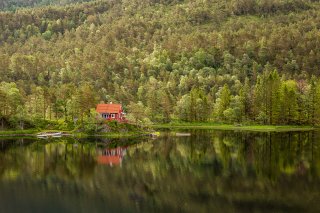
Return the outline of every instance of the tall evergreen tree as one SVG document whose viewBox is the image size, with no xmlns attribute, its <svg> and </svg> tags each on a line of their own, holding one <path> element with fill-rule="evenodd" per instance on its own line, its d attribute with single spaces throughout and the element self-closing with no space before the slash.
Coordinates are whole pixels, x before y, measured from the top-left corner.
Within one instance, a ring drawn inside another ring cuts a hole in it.
<svg viewBox="0 0 320 213">
<path fill-rule="evenodd" d="M 215 113 L 216 117 L 220 118 L 223 120 L 225 120 L 226 119 L 223 113 L 224 113 L 224 111 L 228 109 L 230 105 L 231 99 L 231 93 L 229 88 L 227 84 L 225 84 L 220 90 L 218 96 L 215 106 Z"/>
<path fill-rule="evenodd" d="M 295 81 L 290 80 L 290 81 L 283 82 L 281 86 L 280 103 L 281 103 L 280 118 L 279 122 L 283 123 L 284 124 L 295 124 L 297 120 L 298 112 L 297 93 L 297 87 Z"/>
<path fill-rule="evenodd" d="M 310 80 L 310 87 L 308 93 L 308 123 L 309 123 L 314 126 L 315 125 L 316 125 L 319 120 L 318 116 L 319 116 L 320 104 L 319 95 L 320 95 L 319 90 L 319 86 L 317 86 L 317 82 L 318 82 L 317 78 L 314 76 L 312 76 Z"/>
</svg>

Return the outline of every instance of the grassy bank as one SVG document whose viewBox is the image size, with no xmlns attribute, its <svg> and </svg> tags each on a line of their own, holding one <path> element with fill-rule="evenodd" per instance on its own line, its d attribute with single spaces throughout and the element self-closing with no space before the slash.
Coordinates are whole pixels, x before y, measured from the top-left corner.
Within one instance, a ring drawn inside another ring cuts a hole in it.
<svg viewBox="0 0 320 213">
<path fill-rule="evenodd" d="M 183 129 L 202 129 L 223 130 L 246 131 L 271 132 L 301 131 L 319 130 L 319 127 L 305 126 L 293 126 L 267 125 L 232 125 L 228 124 L 206 123 L 171 123 L 167 124 L 156 124 L 151 127 L 158 129 L 170 129 L 174 130 Z M 9 136 L 16 137 L 31 136 L 35 136 L 42 132 L 62 132 L 68 134 L 72 137 L 81 138 L 97 136 L 97 137 L 116 138 L 120 138 L 141 136 L 145 135 L 150 134 L 150 131 L 116 131 L 104 132 L 90 133 L 78 131 L 48 130 L 41 130 L 32 129 L 28 130 L 12 130 L 0 131 L 0 137 L 5 137 Z"/>
<path fill-rule="evenodd" d="M 112 138 L 132 137 L 149 134 L 151 130 L 147 128 L 143 128 L 139 126 L 133 124 L 125 123 L 119 123 L 115 121 L 102 122 L 96 123 L 86 123 L 75 125 L 69 122 L 69 123 L 62 120 L 57 121 L 47 120 L 41 120 L 38 122 L 38 126 L 35 126 L 26 130 L 15 129 L 7 127 L 8 128 L 0 131 L 0 137 L 7 136 L 19 137 L 30 136 L 35 136 L 40 133 L 53 133 L 62 132 L 66 136 L 81 138 L 87 137 L 98 136 Z"/>
<path fill-rule="evenodd" d="M 7 130 L 1 131 L 0 129 L 0 137 L 3 136 L 33 136 L 35 135 L 40 131 L 32 129 L 30 130 Z"/>
<path fill-rule="evenodd" d="M 67 134 L 71 136 L 72 137 L 80 138 L 91 137 L 98 137 L 117 138 L 131 137 L 142 136 L 150 133 L 148 132 L 116 132 L 96 133 L 74 132 L 70 131 L 52 130 L 40 130 L 42 131 L 36 130 L 9 130 L 7 131 L 0 131 L 0 137 L 9 137 L 7 136 L 14 137 L 33 136 L 35 137 L 37 134 L 47 132 L 45 133 L 54 132 L 62 132 Z"/>
<path fill-rule="evenodd" d="M 224 130 L 232 130 L 253 131 L 268 132 L 272 132 L 299 131 L 305 131 L 315 130 L 319 129 L 311 126 L 296 126 L 292 125 L 288 126 L 288 125 L 284 126 L 276 125 L 232 125 L 228 124 L 206 123 L 170 123 L 168 124 L 161 124 L 153 125 L 153 128 L 177 129 L 203 129 Z"/>
</svg>

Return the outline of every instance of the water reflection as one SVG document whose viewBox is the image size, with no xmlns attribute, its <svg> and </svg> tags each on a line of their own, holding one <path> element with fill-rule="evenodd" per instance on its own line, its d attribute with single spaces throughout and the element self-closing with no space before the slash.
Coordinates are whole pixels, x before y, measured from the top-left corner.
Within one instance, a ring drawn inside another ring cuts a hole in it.
<svg viewBox="0 0 320 213">
<path fill-rule="evenodd" d="M 98 156 L 97 160 L 99 164 L 103 164 L 112 166 L 116 165 L 116 166 L 120 165 L 121 167 L 122 161 L 123 159 L 126 154 L 127 147 L 118 147 L 116 148 L 111 148 L 113 149 L 108 148 L 101 151 L 98 151 Z"/>
<path fill-rule="evenodd" d="M 114 212 L 178 212 L 283 212 L 320 212 L 319 200 L 320 172 L 320 163 L 319 132 L 263 133 L 197 130 L 192 132 L 191 137 L 176 137 L 170 132 L 155 140 L 139 139 L 123 140 L 110 140 L 94 139 L 79 141 L 68 139 L 60 139 L 53 142 L 33 139 L 22 139 L 14 140 L 0 139 L 0 198 L 6 205 L 0 207 L 1 212 L 16 211 L 20 210 L 34 212 L 35 208 L 41 213 L 49 207 L 55 212 L 103 212 L 107 210 Z"/>
</svg>

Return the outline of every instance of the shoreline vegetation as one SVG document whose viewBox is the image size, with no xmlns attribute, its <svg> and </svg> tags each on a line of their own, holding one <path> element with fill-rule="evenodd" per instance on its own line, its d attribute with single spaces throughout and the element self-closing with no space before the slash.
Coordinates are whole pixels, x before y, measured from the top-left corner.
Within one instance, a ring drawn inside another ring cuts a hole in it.
<svg viewBox="0 0 320 213">
<path fill-rule="evenodd" d="M 152 126 L 153 128 L 158 129 L 202 129 L 223 130 L 232 130 L 237 131 L 235 130 L 246 131 L 268 132 L 276 132 L 297 131 L 306 131 L 319 130 L 319 127 L 306 126 L 288 125 L 248 125 L 234 124 L 236 125 L 229 124 L 207 123 L 170 123 L 168 124 L 156 124 Z"/>
<path fill-rule="evenodd" d="M 123 138 L 143 136 L 149 135 L 153 134 L 154 130 L 165 129 L 170 129 L 174 130 L 183 129 L 196 129 L 219 130 L 244 131 L 269 132 L 279 132 L 302 131 L 306 131 L 319 130 L 319 127 L 306 126 L 288 125 L 253 125 L 229 124 L 207 123 L 170 123 L 166 124 L 156 124 L 152 125 L 150 129 L 146 130 L 141 129 L 133 131 L 128 131 L 96 132 L 90 132 L 92 133 L 85 132 L 65 130 L 41 130 L 37 129 L 17 130 L 0 130 L 0 137 L 28 137 L 32 136 L 36 137 L 39 133 L 49 133 L 60 132 L 70 137 L 84 138 L 85 137 L 95 137 L 118 138 Z"/>
<path fill-rule="evenodd" d="M 178 121 L 192 122 L 253 123 L 276 125 L 320 125 L 320 47 L 319 33 L 317 27 L 320 20 L 320 5 L 318 1 L 280 0 L 205 1 L 201 0 L 189 1 L 168 0 L 164 1 L 147 0 L 117 1 L 100 0 L 82 4 L 82 0 L 66 0 L 80 3 L 67 6 L 58 6 L 63 1 L 53 0 L 41 0 L 54 5 L 14 10 L 18 7 L 39 5 L 40 0 L 4 0 L 1 8 L 13 12 L 0 12 L 0 126 L 8 126 L 13 129 L 48 129 L 41 120 L 51 120 L 50 129 L 69 129 L 69 125 L 78 125 L 86 122 L 90 123 L 95 117 L 93 109 L 100 103 L 122 103 L 127 119 L 139 123 L 166 123 Z"/>
<path fill-rule="evenodd" d="M 0 129 L 0 137 L 27 137 L 31 136 L 38 137 L 36 136 L 49 135 L 44 137 L 51 137 L 52 133 L 57 133 L 61 136 L 74 137 L 78 138 L 93 137 L 119 138 L 135 137 L 140 136 L 152 135 L 153 130 L 147 126 L 142 126 L 133 124 L 125 123 L 119 123 L 115 121 L 104 122 L 92 123 L 85 123 L 78 125 L 73 125 L 69 123 L 66 125 L 58 125 L 54 123 L 56 122 L 46 120 L 48 121 L 43 121 L 43 125 L 35 126 L 37 127 L 23 129 L 13 128 L 6 128 Z"/>
<path fill-rule="evenodd" d="M 84 138 L 87 137 L 97 137 L 116 138 L 122 138 L 133 137 L 150 135 L 152 133 L 149 131 L 145 131 L 125 132 L 100 132 L 96 133 L 76 132 L 69 131 L 53 130 L 4 130 L 0 130 L 0 137 L 35 137 L 39 134 L 46 133 L 55 133 L 59 132 L 63 133 L 63 136 L 68 137 Z"/>
</svg>

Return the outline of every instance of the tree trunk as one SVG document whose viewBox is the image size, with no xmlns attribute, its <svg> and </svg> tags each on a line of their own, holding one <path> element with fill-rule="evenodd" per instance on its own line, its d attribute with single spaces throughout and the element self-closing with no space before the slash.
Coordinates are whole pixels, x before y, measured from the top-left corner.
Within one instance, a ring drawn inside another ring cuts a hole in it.
<svg viewBox="0 0 320 213">
<path fill-rule="evenodd" d="M 67 118 L 67 106 L 65 104 L 64 109 L 64 113 L 65 121 L 69 120 Z"/>
<path fill-rule="evenodd" d="M 49 106 L 49 118 L 51 121 L 52 117 L 52 109 L 50 104 Z"/>
<path fill-rule="evenodd" d="M 21 119 L 20 122 L 20 129 L 22 129 L 23 131 L 24 127 L 24 123 Z"/>
<path fill-rule="evenodd" d="M 46 104 L 44 96 L 43 98 L 43 118 L 45 121 L 46 117 Z"/>
</svg>

